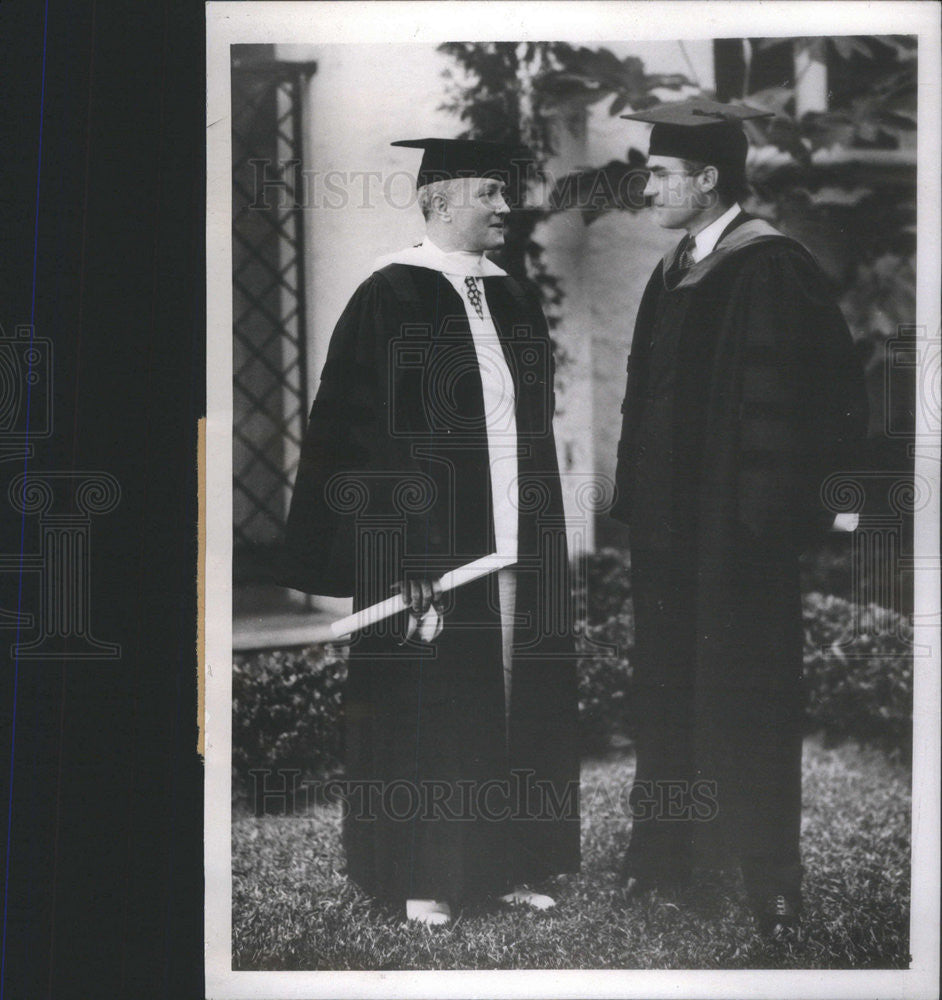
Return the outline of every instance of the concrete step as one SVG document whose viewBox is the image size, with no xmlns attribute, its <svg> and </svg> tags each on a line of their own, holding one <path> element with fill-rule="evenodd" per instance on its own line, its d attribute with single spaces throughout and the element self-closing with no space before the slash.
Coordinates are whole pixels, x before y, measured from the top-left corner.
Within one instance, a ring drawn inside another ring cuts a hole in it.
<svg viewBox="0 0 942 1000">
<path fill-rule="evenodd" d="M 330 623 L 350 613 L 353 601 L 348 598 L 314 598 L 302 603 L 260 599 L 269 596 L 258 593 L 249 598 L 243 593 L 234 604 L 232 635 L 233 650 L 238 652 L 278 648 L 301 647 L 331 641 L 333 637 L 329 629 Z"/>
</svg>

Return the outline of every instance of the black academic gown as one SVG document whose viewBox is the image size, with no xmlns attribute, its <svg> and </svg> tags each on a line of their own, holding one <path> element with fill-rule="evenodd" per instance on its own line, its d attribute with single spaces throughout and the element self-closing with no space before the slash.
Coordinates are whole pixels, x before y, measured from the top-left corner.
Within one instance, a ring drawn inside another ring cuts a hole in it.
<svg viewBox="0 0 942 1000">
<path fill-rule="evenodd" d="M 546 323 L 534 292 L 506 277 L 485 278 L 484 290 L 515 384 L 520 487 L 515 644 L 509 728 L 505 724 L 501 632 L 495 575 L 457 589 L 446 599 L 445 628 L 434 644 L 399 643 L 400 619 L 361 633 L 352 644 L 345 695 L 346 779 L 350 783 L 344 827 L 348 875 L 372 895 L 395 901 L 411 898 L 461 899 L 579 868 L 577 701 L 564 518 L 553 431 L 553 361 Z M 433 576 L 494 551 L 489 464 L 480 373 L 463 303 L 446 277 L 430 269 L 393 263 L 370 276 L 354 294 L 335 329 L 303 447 L 285 535 L 284 584 L 313 594 L 353 595 L 356 608 L 387 597 L 390 585 L 407 573 Z"/>
<path fill-rule="evenodd" d="M 799 551 L 831 518 L 822 508 L 820 488 L 828 473 L 856 468 L 856 450 L 866 427 L 866 399 L 849 332 L 817 266 L 805 249 L 760 221 L 741 214 L 722 236 L 713 253 L 679 276 L 671 252 L 655 269 L 643 295 L 632 344 L 616 475 L 618 495 L 611 515 L 630 524 L 636 629 L 633 705 L 637 736 L 639 786 L 634 789 L 635 823 L 626 866 L 629 873 L 657 878 L 683 874 L 696 861 L 720 865 L 732 858 L 742 863 L 748 887 L 758 900 L 772 891 L 798 895 L 799 869 L 802 638 L 798 567 Z"/>
</svg>

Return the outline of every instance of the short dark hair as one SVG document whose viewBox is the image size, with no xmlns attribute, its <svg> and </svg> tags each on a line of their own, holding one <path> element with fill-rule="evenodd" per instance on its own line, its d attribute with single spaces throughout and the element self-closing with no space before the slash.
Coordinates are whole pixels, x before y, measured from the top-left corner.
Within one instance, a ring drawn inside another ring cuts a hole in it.
<svg viewBox="0 0 942 1000">
<path fill-rule="evenodd" d="M 700 161 L 683 160 L 684 169 L 692 173 L 697 173 L 709 166 L 714 166 L 718 172 L 718 178 L 716 188 L 718 195 L 727 206 L 743 201 L 748 193 L 748 185 L 744 168 L 728 164 L 707 163 Z"/>
</svg>

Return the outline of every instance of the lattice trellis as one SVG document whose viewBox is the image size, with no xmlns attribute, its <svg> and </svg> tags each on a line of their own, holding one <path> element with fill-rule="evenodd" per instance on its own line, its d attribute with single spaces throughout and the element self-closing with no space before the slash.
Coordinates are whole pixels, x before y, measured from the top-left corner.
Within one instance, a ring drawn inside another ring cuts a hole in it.
<svg viewBox="0 0 942 1000">
<path fill-rule="evenodd" d="M 302 87 L 314 70 L 313 65 L 268 61 L 232 66 L 233 212 L 233 345 L 234 377 L 233 474 L 234 574 L 237 580 L 250 581 L 267 577 L 268 554 L 279 539 L 297 466 L 301 437 L 309 407 L 306 344 L 302 173 Z"/>
</svg>

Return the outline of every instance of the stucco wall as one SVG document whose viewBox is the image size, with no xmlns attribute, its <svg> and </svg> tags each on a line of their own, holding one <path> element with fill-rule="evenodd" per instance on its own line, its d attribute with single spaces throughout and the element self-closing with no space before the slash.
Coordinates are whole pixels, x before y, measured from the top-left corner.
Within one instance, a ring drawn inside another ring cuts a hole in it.
<svg viewBox="0 0 942 1000">
<path fill-rule="evenodd" d="M 369 274 L 375 258 L 421 240 L 423 228 L 421 215 L 413 200 L 417 151 L 389 146 L 393 139 L 455 134 L 462 127 L 453 117 L 436 110 L 443 99 L 442 73 L 449 61 L 432 46 L 398 45 L 278 46 L 277 58 L 316 61 L 319 67 L 311 79 L 306 97 L 305 115 L 308 123 L 303 165 L 307 175 L 305 224 L 307 236 L 306 267 L 308 290 L 309 369 L 316 386 L 333 326 L 353 291 Z"/>
</svg>

